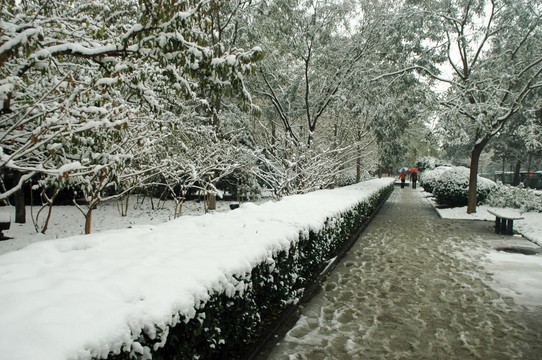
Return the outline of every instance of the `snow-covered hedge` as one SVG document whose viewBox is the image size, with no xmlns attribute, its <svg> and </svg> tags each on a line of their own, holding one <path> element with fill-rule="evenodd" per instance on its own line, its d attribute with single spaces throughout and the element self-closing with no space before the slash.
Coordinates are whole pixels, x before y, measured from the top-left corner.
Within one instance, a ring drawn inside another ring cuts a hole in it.
<svg viewBox="0 0 542 360">
<path fill-rule="evenodd" d="M 254 340 L 281 310 L 300 299 L 306 286 L 314 280 L 342 245 L 393 189 L 393 179 L 376 179 L 342 188 L 287 197 L 279 202 L 269 202 L 260 206 L 245 204 L 233 211 L 194 217 L 183 217 L 158 226 L 141 226 L 128 229 L 36 243 L 23 249 L 0 256 L 0 353 L 7 359 L 38 359 L 47 360 L 107 358 L 112 359 L 151 358 L 156 359 L 237 358 L 249 343 Z"/>
<path fill-rule="evenodd" d="M 449 166 L 442 166 L 430 170 L 426 170 L 421 173 L 419 177 L 420 184 L 426 192 L 433 193 L 435 183 L 440 175 L 444 172 L 453 168 Z"/>
<path fill-rule="evenodd" d="M 451 206 L 466 206 L 468 202 L 468 197 L 469 179 L 470 169 L 463 167 L 452 167 L 452 168 L 442 172 L 434 182 L 433 185 L 433 193 L 438 203 Z M 485 201 L 491 191 L 495 186 L 494 182 L 486 178 L 478 177 L 477 190 L 477 200 L 481 203 Z"/>
<path fill-rule="evenodd" d="M 504 208 L 504 207 L 521 209 L 522 212 L 526 212 L 533 211 L 542 212 L 542 196 L 538 195 L 534 190 L 528 188 L 518 187 L 503 184 L 498 182 L 491 192 L 487 200 L 487 204 L 491 206 Z"/>
</svg>

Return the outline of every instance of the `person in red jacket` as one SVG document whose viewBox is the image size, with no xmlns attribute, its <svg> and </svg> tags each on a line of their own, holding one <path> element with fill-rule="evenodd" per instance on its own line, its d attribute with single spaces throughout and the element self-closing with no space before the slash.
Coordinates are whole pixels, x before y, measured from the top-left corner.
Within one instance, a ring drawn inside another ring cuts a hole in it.
<svg viewBox="0 0 542 360">
<path fill-rule="evenodd" d="M 406 171 L 402 170 L 399 176 L 399 178 L 401 181 L 401 188 L 404 188 L 405 184 L 406 177 L 407 175 Z"/>
</svg>

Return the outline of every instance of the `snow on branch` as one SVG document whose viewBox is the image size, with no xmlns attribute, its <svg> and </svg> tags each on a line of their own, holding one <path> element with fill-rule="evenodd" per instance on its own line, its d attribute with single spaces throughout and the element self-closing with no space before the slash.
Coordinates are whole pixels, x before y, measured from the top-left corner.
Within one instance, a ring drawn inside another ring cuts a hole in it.
<svg viewBox="0 0 542 360">
<path fill-rule="evenodd" d="M 416 65 L 408 67 L 392 72 L 385 73 L 371 79 L 370 82 L 374 82 L 385 78 L 403 74 L 410 71 L 417 70 L 427 75 L 436 80 L 440 81 L 457 86 L 463 87 L 462 85 L 452 80 L 444 78 L 435 74 L 430 70 L 422 66 Z"/>
<path fill-rule="evenodd" d="M 153 148 L 164 138 L 168 138 L 167 128 L 178 126 L 180 119 L 210 116 L 213 99 L 229 92 L 250 98 L 243 81 L 244 76 L 253 70 L 253 63 L 263 56 L 257 47 L 248 51 L 235 47 L 228 47 L 214 40 L 208 17 L 226 2 L 183 0 L 158 6 L 153 1 L 131 2 L 97 0 L 89 2 L 25 2 L 23 11 L 3 12 L 0 52 L 0 146 L 3 154 L 0 169 L 5 174 L 14 171 L 24 172 L 23 180 L 28 181 L 37 174 L 67 186 L 89 184 L 88 192 L 95 192 L 99 202 L 99 192 L 108 187 L 117 187 L 130 178 L 141 178 L 141 172 L 159 173 L 163 167 L 146 163 L 145 158 L 157 150 Z M 228 169 L 217 164 L 204 172 L 224 172 Z M 18 191 L 22 186 L 16 184 L 6 195 Z M 208 154 L 219 159 L 227 149 L 221 148 L 221 154 Z"/>
<path fill-rule="evenodd" d="M 0 47 L 0 59 L 5 59 L 8 55 L 8 53 L 18 46 L 19 46 L 28 42 L 30 38 L 42 33 L 43 29 L 37 28 L 30 28 L 24 30 L 20 33 L 4 42 Z"/>
</svg>

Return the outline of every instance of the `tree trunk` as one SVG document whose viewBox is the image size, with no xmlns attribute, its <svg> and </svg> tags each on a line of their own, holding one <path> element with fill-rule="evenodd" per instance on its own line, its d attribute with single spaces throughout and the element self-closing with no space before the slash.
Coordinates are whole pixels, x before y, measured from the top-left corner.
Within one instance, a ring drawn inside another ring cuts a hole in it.
<svg viewBox="0 0 542 360">
<path fill-rule="evenodd" d="M 92 213 L 94 206 L 90 206 L 90 207 L 86 215 L 85 216 L 85 234 L 89 234 L 91 233 L 91 229 Z"/>
<path fill-rule="evenodd" d="M 212 194 L 208 194 L 207 199 L 207 209 L 210 210 L 216 210 L 216 195 Z"/>
<path fill-rule="evenodd" d="M 23 224 L 26 223 L 26 211 L 24 195 L 24 184 L 20 190 L 16 192 L 13 196 L 15 208 L 15 223 L 19 223 Z M 15 183 L 19 182 L 21 176 L 21 172 L 15 171 Z"/>
<path fill-rule="evenodd" d="M 48 225 L 50 221 L 52 213 L 52 203 L 51 203 L 47 205 L 48 209 L 46 210 L 48 211 L 46 219 L 44 224 L 43 227 L 40 232 L 43 234 L 45 234 L 48 228 Z"/>
<path fill-rule="evenodd" d="M 479 165 L 479 161 L 482 151 L 489 140 L 490 139 L 485 139 L 479 143 L 475 145 L 471 153 L 471 160 L 469 182 L 468 195 L 468 199 L 467 214 L 476 213 L 477 199 L 477 178 Z"/>
<path fill-rule="evenodd" d="M 518 186 L 520 183 L 520 174 L 521 164 L 521 160 L 517 160 L 515 167 L 513 179 L 512 184 L 514 186 Z"/>
<path fill-rule="evenodd" d="M 505 184 L 505 158 L 503 155 L 502 169 L 501 180 L 502 184 Z"/>
<path fill-rule="evenodd" d="M 361 179 L 361 146 L 359 145 L 361 140 L 361 133 L 358 129 L 357 134 L 357 138 L 358 142 L 357 149 L 356 168 L 356 183 L 359 183 Z"/>
<path fill-rule="evenodd" d="M 356 183 L 359 183 L 361 179 L 361 160 L 359 156 L 358 156 L 356 160 Z"/>
</svg>

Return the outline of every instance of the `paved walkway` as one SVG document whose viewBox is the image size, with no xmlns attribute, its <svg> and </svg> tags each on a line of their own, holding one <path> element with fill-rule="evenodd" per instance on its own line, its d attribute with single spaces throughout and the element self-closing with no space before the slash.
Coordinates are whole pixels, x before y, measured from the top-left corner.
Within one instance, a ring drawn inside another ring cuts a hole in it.
<svg viewBox="0 0 542 360">
<path fill-rule="evenodd" d="M 434 209 L 417 190 L 396 188 L 388 200 L 357 242 L 329 276 L 319 293 L 301 309 L 297 322 L 269 353 L 262 355 L 261 359 L 347 359 L 542 359 L 542 307 L 521 307 L 508 298 L 504 298 L 487 285 L 492 276 L 482 267 L 482 258 L 492 247 L 491 241 L 502 241 L 502 237 L 493 234 L 490 222 L 464 221 L 440 219 Z"/>
</svg>

